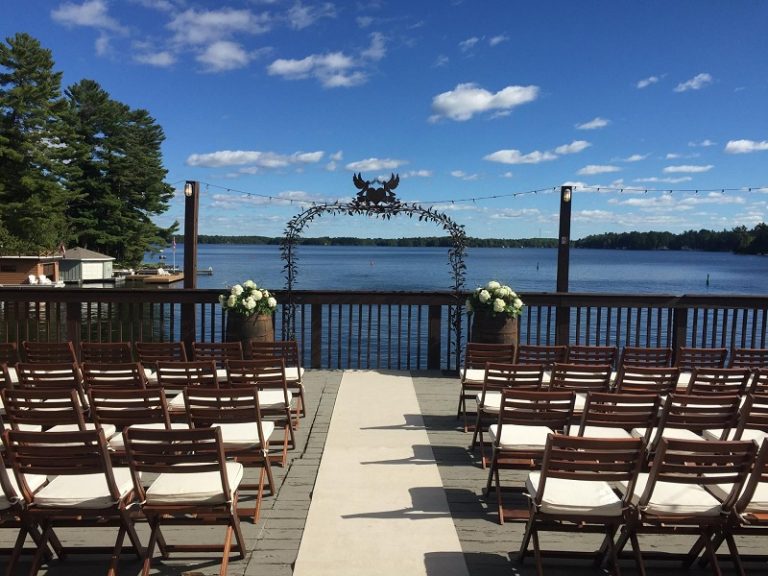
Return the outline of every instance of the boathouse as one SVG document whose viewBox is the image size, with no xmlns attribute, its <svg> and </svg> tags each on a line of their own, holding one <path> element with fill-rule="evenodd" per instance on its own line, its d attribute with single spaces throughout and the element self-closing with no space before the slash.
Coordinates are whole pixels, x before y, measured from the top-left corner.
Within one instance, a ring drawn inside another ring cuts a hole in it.
<svg viewBox="0 0 768 576">
<path fill-rule="evenodd" d="M 59 267 L 60 255 L 5 255 L 0 257 L 0 285 L 19 285 L 23 284 L 34 285 L 45 283 L 56 283 L 59 279 Z"/>
<path fill-rule="evenodd" d="M 61 277 L 65 283 L 69 284 L 113 282 L 113 265 L 115 258 L 95 251 L 80 247 L 76 247 L 67 250 L 59 265 Z"/>
</svg>

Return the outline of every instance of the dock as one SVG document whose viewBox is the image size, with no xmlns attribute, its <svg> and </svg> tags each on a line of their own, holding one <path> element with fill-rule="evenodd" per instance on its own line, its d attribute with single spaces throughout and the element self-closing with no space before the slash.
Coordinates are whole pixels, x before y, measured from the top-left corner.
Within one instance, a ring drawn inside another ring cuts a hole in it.
<svg viewBox="0 0 768 576">
<path fill-rule="evenodd" d="M 155 284 L 169 284 L 184 280 L 184 273 L 170 273 L 172 274 L 156 275 L 148 275 L 144 276 L 143 281 L 144 283 Z"/>
</svg>

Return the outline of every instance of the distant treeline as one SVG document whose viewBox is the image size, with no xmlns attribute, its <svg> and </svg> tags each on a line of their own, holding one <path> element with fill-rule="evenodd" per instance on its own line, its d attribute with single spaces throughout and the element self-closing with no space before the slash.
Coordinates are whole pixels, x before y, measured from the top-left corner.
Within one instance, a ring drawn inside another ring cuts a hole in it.
<svg viewBox="0 0 768 576">
<path fill-rule="evenodd" d="M 749 230 L 743 226 L 719 232 L 702 229 L 698 231 L 691 230 L 678 234 L 667 232 L 644 232 L 608 233 L 588 236 L 574 242 L 573 246 L 581 248 L 593 248 L 639 250 L 681 250 L 724 251 L 745 254 L 768 254 L 768 224 L 762 223 Z"/>
<path fill-rule="evenodd" d="M 750 230 L 743 226 L 721 231 L 701 230 L 691 230 L 679 234 L 653 231 L 647 232 L 607 233 L 587 236 L 571 243 L 573 247 L 588 248 L 638 250 L 679 250 L 724 251 L 746 254 L 768 254 L 768 224 L 760 223 Z M 334 237 L 300 238 L 299 243 L 305 245 L 415 247 L 451 247 L 452 238 L 445 237 L 376 238 Z M 557 238 L 491 239 L 467 237 L 467 247 L 549 248 L 557 248 Z M 198 240 L 200 244 L 248 244 L 279 245 L 283 237 L 248 236 L 199 235 Z"/>
<path fill-rule="evenodd" d="M 301 238 L 298 242 L 303 245 L 360 246 L 420 247 L 450 247 L 452 242 L 451 237 L 420 237 L 391 239 L 379 238 L 333 237 Z M 467 238 L 467 246 L 472 247 L 550 248 L 557 247 L 557 240 L 553 238 L 501 239 Z M 202 244 L 251 244 L 278 245 L 283 237 L 198 235 L 198 242 Z"/>
</svg>

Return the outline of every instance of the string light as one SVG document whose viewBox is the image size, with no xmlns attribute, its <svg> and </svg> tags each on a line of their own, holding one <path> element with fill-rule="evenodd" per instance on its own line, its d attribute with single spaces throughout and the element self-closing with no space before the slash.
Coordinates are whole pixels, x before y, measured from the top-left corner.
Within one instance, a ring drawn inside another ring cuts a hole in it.
<svg viewBox="0 0 768 576">
<path fill-rule="evenodd" d="M 572 185 L 573 192 L 615 192 L 620 194 L 636 192 L 646 194 L 651 193 L 670 194 L 678 193 L 696 194 L 710 192 L 724 194 L 728 192 L 757 192 L 763 190 L 768 190 L 768 186 L 732 187 L 727 187 L 707 189 L 665 189 L 622 187 Z M 461 203 L 471 203 L 475 204 L 482 201 L 521 197 L 541 193 L 547 194 L 559 192 L 560 186 L 549 187 L 499 194 L 429 201 L 420 204 L 433 205 L 449 203 L 453 205 Z M 286 202 L 291 205 L 303 202 L 296 199 L 258 193 L 226 187 L 211 183 L 203 183 L 206 187 L 206 192 L 211 188 L 216 188 L 231 193 L 237 193 L 244 197 L 265 199 L 268 203 L 277 202 Z M 306 201 L 312 205 L 316 205 L 316 201 Z M 328 203 L 341 203 L 340 199 Z M 183 181 L 179 181 L 170 185 L 174 185 Z"/>
</svg>

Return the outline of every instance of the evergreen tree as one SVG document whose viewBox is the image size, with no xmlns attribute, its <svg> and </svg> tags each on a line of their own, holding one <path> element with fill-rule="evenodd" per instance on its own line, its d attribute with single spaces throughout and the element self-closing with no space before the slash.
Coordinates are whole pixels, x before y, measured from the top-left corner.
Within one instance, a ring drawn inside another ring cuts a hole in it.
<svg viewBox="0 0 768 576">
<path fill-rule="evenodd" d="M 81 174 L 78 183 L 84 194 L 69 206 L 68 216 L 73 225 L 73 236 L 78 244 L 110 255 L 126 265 L 138 265 L 151 245 L 164 243 L 177 228 L 177 223 L 167 230 L 152 223 L 151 217 L 167 210 L 173 191 L 163 180 L 167 171 L 163 168 L 160 148 L 165 134 L 146 110 L 132 110 L 126 105 L 111 99 L 96 81 L 83 80 L 67 89 L 68 115 L 83 151 L 76 160 Z"/>
<path fill-rule="evenodd" d="M 19 33 L 0 44 L 0 235 L 7 234 L 1 250 L 6 251 L 44 253 L 53 252 L 60 243 L 68 240 L 68 229 L 65 212 L 68 202 L 77 197 L 77 189 L 71 185 L 72 178 L 77 175 L 77 168 L 72 162 L 71 134 L 67 125 L 61 118 L 66 105 L 61 96 L 61 73 L 53 70 L 54 65 L 50 51 L 42 48 L 39 42 L 27 34 Z"/>
</svg>

